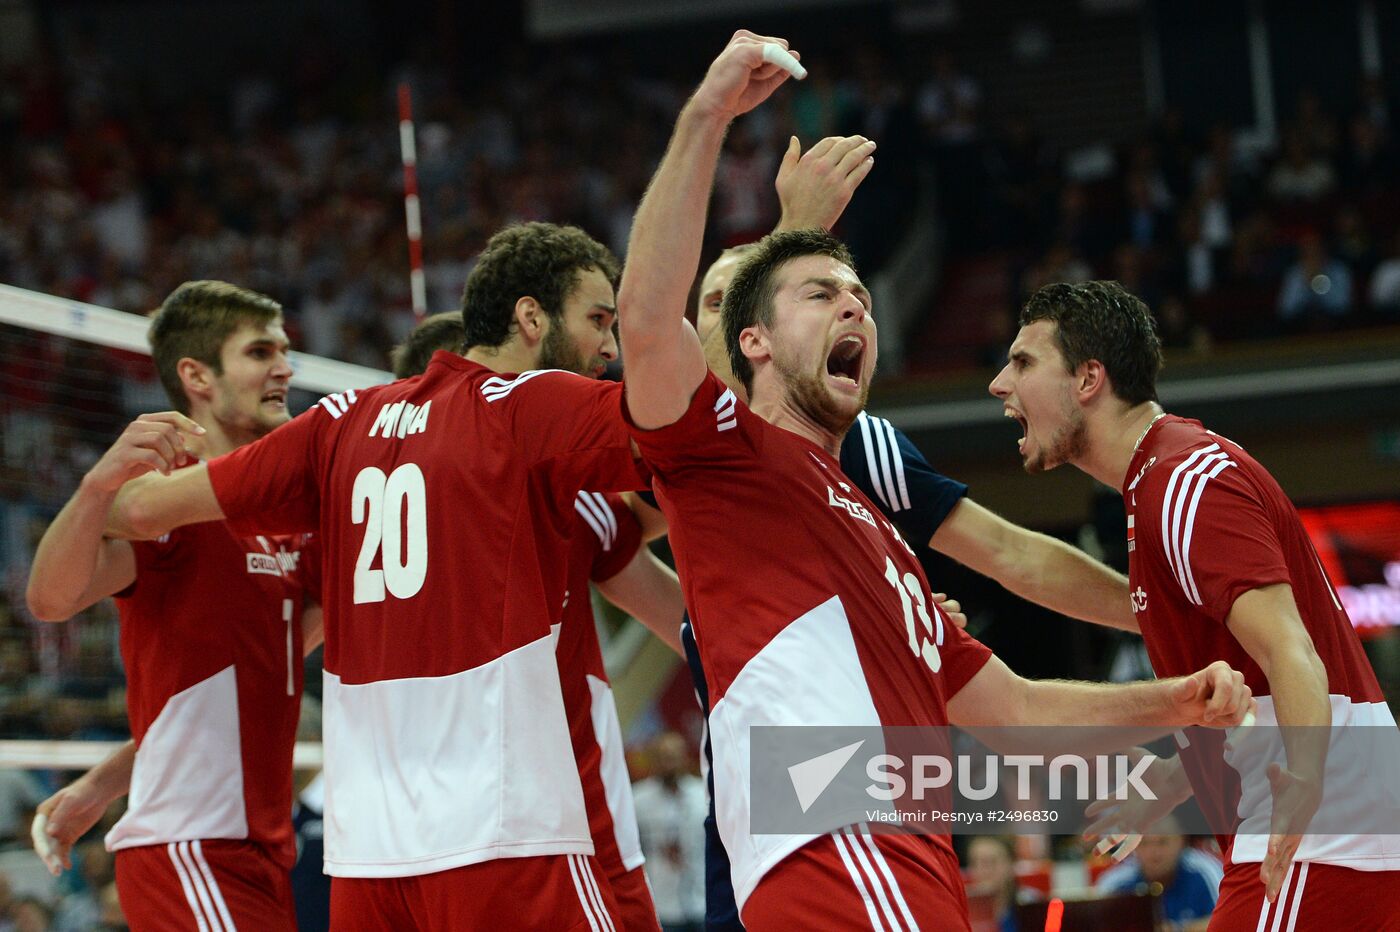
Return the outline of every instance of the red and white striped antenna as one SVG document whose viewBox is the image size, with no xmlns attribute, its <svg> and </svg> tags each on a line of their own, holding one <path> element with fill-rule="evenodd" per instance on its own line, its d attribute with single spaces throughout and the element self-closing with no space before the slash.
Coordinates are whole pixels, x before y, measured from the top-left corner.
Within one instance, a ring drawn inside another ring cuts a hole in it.
<svg viewBox="0 0 1400 932">
<path fill-rule="evenodd" d="M 409 253 L 411 299 L 416 321 L 421 322 L 427 311 L 425 274 L 423 267 L 421 210 L 416 172 L 416 153 L 415 132 L 412 113 L 410 84 L 405 81 L 398 84 L 399 128 L 404 177 L 404 191 L 405 213 Z"/>
</svg>

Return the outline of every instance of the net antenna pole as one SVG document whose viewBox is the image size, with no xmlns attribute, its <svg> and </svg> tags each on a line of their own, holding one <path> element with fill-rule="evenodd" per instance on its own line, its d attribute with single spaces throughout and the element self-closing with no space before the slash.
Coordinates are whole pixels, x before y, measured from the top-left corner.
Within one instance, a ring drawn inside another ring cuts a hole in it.
<svg viewBox="0 0 1400 932">
<path fill-rule="evenodd" d="M 421 322 L 427 313 L 426 284 L 423 266 L 421 210 L 416 170 L 416 145 L 412 109 L 410 84 L 406 80 L 398 84 L 399 129 L 404 179 L 404 201 L 409 255 L 411 300 L 416 322 Z"/>
</svg>

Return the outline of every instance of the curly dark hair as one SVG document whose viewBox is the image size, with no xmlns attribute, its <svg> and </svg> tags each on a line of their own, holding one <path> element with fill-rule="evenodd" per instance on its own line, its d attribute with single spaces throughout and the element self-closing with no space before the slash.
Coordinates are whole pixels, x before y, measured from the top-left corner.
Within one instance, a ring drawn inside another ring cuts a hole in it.
<svg viewBox="0 0 1400 932">
<path fill-rule="evenodd" d="M 1043 319 L 1057 324 L 1056 338 L 1069 372 L 1090 359 L 1100 360 L 1108 374 L 1115 396 L 1131 405 L 1157 400 L 1156 380 L 1164 362 L 1156 323 L 1146 304 L 1114 281 L 1091 281 L 1080 284 L 1053 283 L 1038 289 L 1026 303 L 1018 320 L 1022 327 Z"/>
<path fill-rule="evenodd" d="M 553 320 L 562 316 L 564 300 L 577 285 L 580 273 L 589 269 L 599 269 L 616 287 L 620 267 L 613 253 L 578 227 L 539 222 L 510 225 L 491 237 L 466 282 L 461 305 L 466 347 L 499 347 L 509 339 L 514 329 L 514 308 L 520 297 L 533 296 Z"/>
<path fill-rule="evenodd" d="M 770 327 L 773 322 L 773 300 L 778 287 L 777 273 L 788 261 L 811 255 L 829 256 L 855 270 L 854 261 L 846 245 L 823 229 L 778 232 L 765 236 L 746 254 L 725 291 L 721 312 L 721 318 L 726 346 L 734 374 L 741 380 L 747 390 L 752 391 L 753 367 L 740 348 L 740 335 L 746 328 L 759 324 Z"/>
<path fill-rule="evenodd" d="M 458 351 L 462 348 L 464 337 L 462 313 L 449 311 L 426 317 L 391 353 L 391 368 L 396 379 L 403 379 L 418 375 L 424 372 L 433 354 L 438 350 Z"/>
</svg>

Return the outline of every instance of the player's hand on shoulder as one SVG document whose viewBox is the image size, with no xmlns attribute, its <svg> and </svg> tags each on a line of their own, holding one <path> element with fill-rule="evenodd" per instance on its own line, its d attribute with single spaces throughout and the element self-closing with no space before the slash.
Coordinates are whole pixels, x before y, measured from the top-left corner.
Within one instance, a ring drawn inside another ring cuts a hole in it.
<svg viewBox="0 0 1400 932">
<path fill-rule="evenodd" d="M 941 608 L 944 613 L 955 626 L 960 629 L 965 629 L 968 622 L 966 614 L 962 612 L 960 602 L 944 593 L 931 593 L 931 600 Z"/>
<path fill-rule="evenodd" d="M 779 169 L 775 183 L 782 211 L 778 230 L 822 228 L 829 231 L 841 216 L 855 191 L 873 167 L 876 144 L 862 135 L 841 137 L 825 137 L 803 154 L 797 137 L 792 137 Z"/>
<path fill-rule="evenodd" d="M 1239 725 L 1255 712 L 1256 704 L 1242 674 L 1223 661 L 1216 661 L 1191 676 L 1181 678 L 1172 685 L 1172 698 L 1186 723 L 1218 728 L 1229 728 Z"/>
<path fill-rule="evenodd" d="M 729 120 L 749 111 L 767 99 L 777 87 L 792 76 L 789 71 L 765 59 L 764 44 L 772 43 L 789 52 L 793 58 L 800 58 L 800 54 L 790 49 L 787 40 L 777 37 L 763 36 L 742 29 L 736 31 L 725 48 L 711 65 L 692 99 L 692 104 L 707 114 Z"/>
<path fill-rule="evenodd" d="M 128 481 L 149 472 L 157 471 L 167 475 L 173 470 L 198 459 L 201 453 L 204 428 L 185 415 L 173 410 L 141 415 L 131 423 L 88 473 L 85 482 L 100 491 L 114 492 Z"/>
</svg>

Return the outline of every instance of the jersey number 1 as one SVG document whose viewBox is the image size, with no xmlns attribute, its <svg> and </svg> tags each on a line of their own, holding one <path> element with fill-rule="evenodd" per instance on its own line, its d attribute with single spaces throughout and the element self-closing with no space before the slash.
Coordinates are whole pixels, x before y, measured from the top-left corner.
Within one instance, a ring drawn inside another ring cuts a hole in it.
<svg viewBox="0 0 1400 932">
<path fill-rule="evenodd" d="M 900 596 L 910 648 L 916 656 L 921 657 L 932 672 L 937 673 L 941 668 L 941 657 L 935 640 L 920 637 L 915 622 L 916 613 L 925 633 L 931 636 L 935 634 L 933 622 L 930 616 L 923 587 L 914 573 L 905 573 L 902 578 L 892 559 L 887 556 L 887 561 L 885 577 Z"/>
<path fill-rule="evenodd" d="M 353 581 L 353 602 L 358 604 L 384 601 L 387 593 L 399 599 L 407 599 L 419 593 L 425 580 L 427 565 L 426 493 L 423 474 L 417 464 L 407 463 L 399 466 L 388 476 L 378 467 L 366 467 L 356 476 L 352 490 L 352 523 L 365 525 L 365 534 L 356 564 Z M 371 569 L 375 556 L 382 550 L 382 569 Z"/>
</svg>

